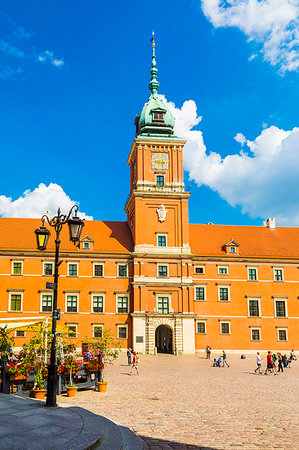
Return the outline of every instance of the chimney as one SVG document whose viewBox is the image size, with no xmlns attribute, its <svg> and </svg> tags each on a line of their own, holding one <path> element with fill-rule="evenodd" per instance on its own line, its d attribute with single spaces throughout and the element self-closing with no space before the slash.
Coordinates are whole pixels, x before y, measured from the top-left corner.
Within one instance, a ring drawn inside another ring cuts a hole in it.
<svg viewBox="0 0 299 450">
<path fill-rule="evenodd" d="M 266 226 L 271 230 L 275 230 L 275 218 L 268 218 L 266 221 Z"/>
</svg>

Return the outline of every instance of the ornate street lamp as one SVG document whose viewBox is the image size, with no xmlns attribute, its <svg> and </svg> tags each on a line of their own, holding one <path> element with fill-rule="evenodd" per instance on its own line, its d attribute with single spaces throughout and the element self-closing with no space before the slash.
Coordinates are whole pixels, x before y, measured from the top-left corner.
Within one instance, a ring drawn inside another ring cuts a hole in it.
<svg viewBox="0 0 299 450">
<path fill-rule="evenodd" d="M 42 226 L 38 229 L 35 230 L 37 241 L 37 248 L 45 251 L 50 234 L 50 231 L 44 226 L 45 220 L 52 227 L 54 228 L 56 233 L 55 246 L 55 265 L 53 289 L 53 302 L 52 325 L 52 339 L 51 346 L 50 363 L 48 366 L 47 389 L 47 397 L 46 406 L 53 407 L 57 406 L 56 400 L 57 380 L 56 344 L 56 323 L 58 319 L 59 313 L 57 309 L 57 304 L 58 272 L 59 266 L 62 261 L 59 261 L 60 233 L 63 225 L 67 223 L 69 227 L 69 233 L 70 239 L 74 244 L 80 240 L 80 237 L 84 223 L 77 215 L 78 210 L 78 206 L 74 205 L 67 215 L 61 213 L 60 207 L 56 216 L 51 219 L 46 215 L 42 216 Z M 71 218 L 72 212 L 75 212 L 75 216 Z"/>
</svg>

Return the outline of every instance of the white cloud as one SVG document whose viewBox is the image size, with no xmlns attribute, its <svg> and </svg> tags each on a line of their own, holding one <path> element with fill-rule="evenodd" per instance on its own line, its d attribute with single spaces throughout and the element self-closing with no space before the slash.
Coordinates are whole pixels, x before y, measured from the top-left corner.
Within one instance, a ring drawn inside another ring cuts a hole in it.
<svg viewBox="0 0 299 450">
<path fill-rule="evenodd" d="M 9 42 L 4 40 L 0 40 L 0 51 L 14 57 L 19 58 L 23 58 L 25 57 L 25 53 L 20 49 L 16 47 L 12 44 Z"/>
<path fill-rule="evenodd" d="M 195 181 L 199 186 L 204 185 L 208 186 L 215 191 L 232 206 L 240 205 L 243 212 L 255 218 L 276 217 L 278 224 L 282 226 L 299 226 L 299 127 L 288 131 L 271 126 L 263 130 L 259 136 L 251 142 L 241 133 L 237 133 L 235 139 L 249 149 L 247 154 L 242 148 L 239 153 L 227 155 L 224 159 L 219 153 L 207 151 L 201 130 L 191 130 L 202 119 L 197 114 L 195 101 L 190 100 L 185 102 L 181 108 L 177 108 L 173 103 L 167 102 L 163 96 L 163 100 L 171 110 L 176 118 L 175 133 L 187 140 L 184 152 L 184 167 L 189 173 L 189 178 Z"/>
<path fill-rule="evenodd" d="M 241 133 L 237 133 L 235 137 L 234 138 L 235 140 L 243 146 L 246 142 L 246 137 Z"/>
<path fill-rule="evenodd" d="M 64 65 L 64 61 L 65 60 L 56 58 L 53 51 L 45 50 L 47 51 L 45 51 L 41 53 L 37 56 L 37 60 L 42 63 L 48 63 L 53 65 L 57 67 L 60 67 Z"/>
<path fill-rule="evenodd" d="M 39 218 L 47 211 L 51 212 L 52 216 L 55 216 L 59 206 L 63 213 L 67 213 L 74 204 L 79 202 L 73 201 L 63 190 L 61 186 L 51 183 L 47 186 L 42 183 L 32 191 L 26 190 L 23 195 L 14 201 L 10 198 L 0 194 L 0 216 L 5 217 Z M 79 212 L 79 217 L 88 220 L 93 220 L 93 218 L 80 211 Z"/>
<path fill-rule="evenodd" d="M 203 12 L 216 28 L 221 27 L 236 27 L 245 33 L 249 41 L 254 40 L 262 44 L 262 51 L 264 55 L 264 59 L 273 65 L 277 65 L 282 73 L 299 69 L 299 4 L 298 0 L 201 0 Z"/>
<path fill-rule="evenodd" d="M 23 73 L 24 72 L 23 69 L 19 68 L 14 69 L 14 68 L 7 66 L 0 66 L 0 79 L 6 79 L 13 78 Z"/>
</svg>

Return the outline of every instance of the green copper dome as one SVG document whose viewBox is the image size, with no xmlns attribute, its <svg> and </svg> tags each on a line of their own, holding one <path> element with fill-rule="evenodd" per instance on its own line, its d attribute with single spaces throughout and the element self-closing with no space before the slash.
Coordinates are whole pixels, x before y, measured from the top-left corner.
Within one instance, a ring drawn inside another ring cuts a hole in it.
<svg viewBox="0 0 299 450">
<path fill-rule="evenodd" d="M 144 106 L 140 116 L 136 116 L 135 122 L 136 128 L 136 136 L 162 136 L 166 137 L 173 136 L 175 119 L 171 112 L 164 104 L 158 95 L 159 83 L 157 79 L 157 73 L 155 51 L 155 43 L 153 39 L 152 49 L 153 48 L 151 76 L 151 80 L 149 87 L 151 94 L 148 101 Z"/>
</svg>

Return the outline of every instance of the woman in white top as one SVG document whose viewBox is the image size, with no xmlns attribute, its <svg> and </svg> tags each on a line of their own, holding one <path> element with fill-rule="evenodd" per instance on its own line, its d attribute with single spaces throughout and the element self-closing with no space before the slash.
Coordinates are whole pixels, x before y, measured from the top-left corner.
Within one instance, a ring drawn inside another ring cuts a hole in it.
<svg viewBox="0 0 299 450">
<path fill-rule="evenodd" d="M 259 352 L 257 352 L 257 369 L 256 367 L 255 372 L 256 374 L 258 370 L 258 373 L 262 373 L 261 372 L 262 359 Z"/>
</svg>

